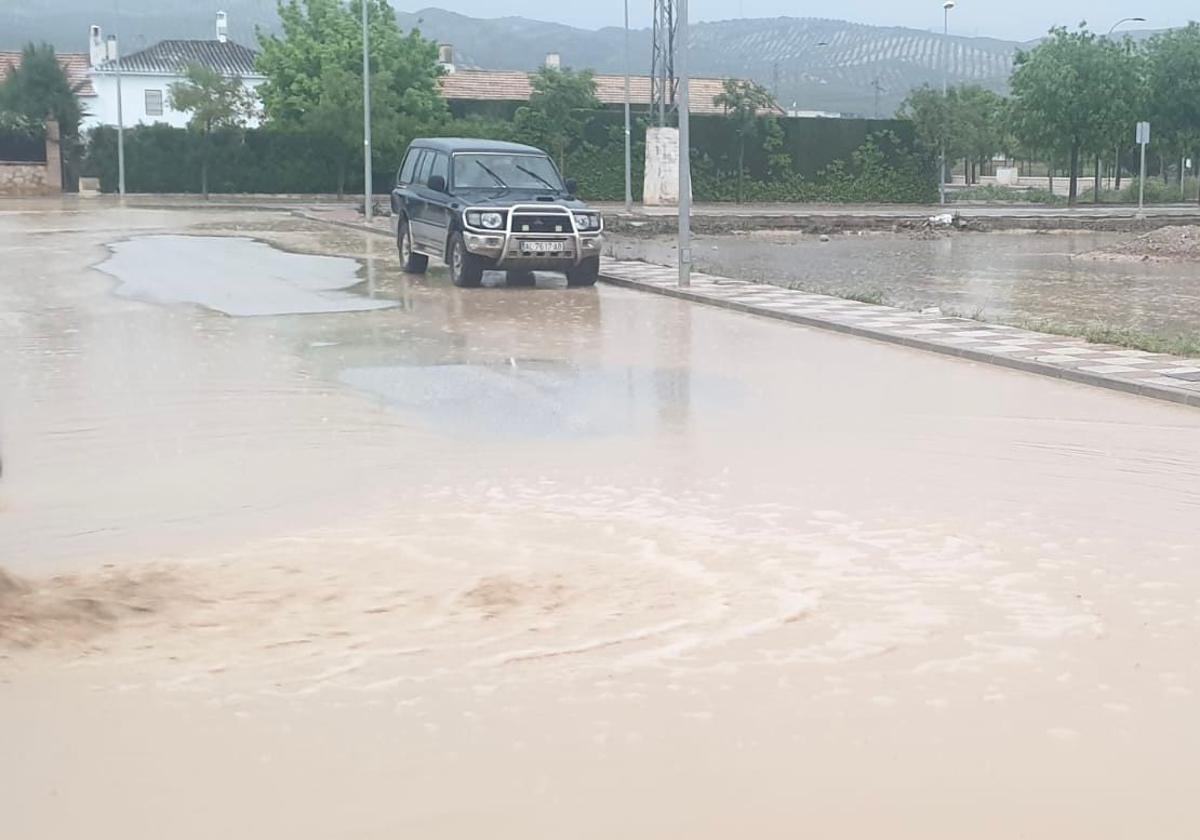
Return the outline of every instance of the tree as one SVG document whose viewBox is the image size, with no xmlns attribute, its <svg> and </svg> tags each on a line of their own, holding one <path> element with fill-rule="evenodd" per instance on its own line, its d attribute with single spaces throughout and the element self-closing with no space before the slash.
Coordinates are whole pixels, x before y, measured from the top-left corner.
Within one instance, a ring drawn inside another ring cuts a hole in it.
<svg viewBox="0 0 1200 840">
<path fill-rule="evenodd" d="M 541 67 L 531 80 L 532 91 L 528 105 L 518 108 L 514 118 L 517 135 L 526 142 L 550 150 L 557 155 L 560 169 L 565 172 L 565 159 L 567 150 L 581 143 L 587 112 L 599 109 L 601 105 L 595 94 L 595 83 L 591 70 L 576 71 L 568 68 Z"/>
<path fill-rule="evenodd" d="M 733 121 L 738 138 L 737 202 L 742 202 L 742 185 L 744 174 L 744 157 L 746 137 L 755 131 L 761 113 L 772 108 L 774 101 L 768 90 L 753 81 L 726 79 L 723 83 L 723 91 L 714 97 L 713 104 L 722 107 L 725 116 Z"/>
<path fill-rule="evenodd" d="M 0 128 L 6 127 L 12 133 L 35 137 L 41 134 L 42 126 L 49 117 L 59 124 L 62 159 L 69 173 L 77 173 L 83 146 L 79 136 L 80 124 L 85 113 L 77 95 L 82 82 L 72 86 L 58 60 L 53 47 L 47 44 L 35 45 L 31 43 L 23 47 L 21 62 L 0 85 Z"/>
<path fill-rule="evenodd" d="M 1147 116 L 1153 125 L 1156 145 L 1167 145 L 1182 156 L 1190 153 L 1200 160 L 1200 24 L 1192 22 L 1187 27 L 1168 31 L 1152 38 L 1145 46 L 1145 90 L 1149 107 Z M 1118 142 L 1129 143 L 1130 131 L 1124 131 Z"/>
<path fill-rule="evenodd" d="M 78 98 L 78 85 L 72 86 L 57 59 L 54 48 L 47 44 L 35 45 L 31 43 L 24 47 L 20 65 L 14 69 L 0 86 L 0 109 L 21 115 L 30 121 L 39 124 L 49 117 L 58 121 L 62 138 L 77 138 L 84 112 Z"/>
<path fill-rule="evenodd" d="M 421 130 L 434 130 L 448 117 L 437 83 L 439 72 L 436 43 L 424 39 L 416 29 L 404 35 L 397 25 L 394 11 L 385 0 L 298 0 L 278 0 L 281 35 L 257 34 L 262 48 L 256 64 L 267 80 L 258 88 L 268 123 L 283 130 L 310 131 L 323 138 L 337 172 L 340 193 L 349 164 L 362 153 L 362 3 L 367 2 L 374 147 L 383 152 L 400 150 Z"/>
<path fill-rule="evenodd" d="M 1137 61 L 1129 41 L 1118 42 L 1098 37 L 1082 24 L 1074 33 L 1062 27 L 1050 29 L 1050 37 L 1028 52 L 1018 52 L 1010 84 L 1014 101 L 1013 119 L 1025 143 L 1036 142 L 1038 137 L 1043 148 L 1065 150 L 1069 158 L 1070 175 L 1069 202 L 1074 204 L 1078 194 L 1078 177 L 1083 153 L 1099 154 L 1109 148 L 1119 128 L 1127 124 L 1134 109 L 1138 75 Z"/>
<path fill-rule="evenodd" d="M 918 141 L 932 154 L 944 150 L 947 160 L 964 159 L 966 182 L 971 184 L 973 165 L 983 162 L 1008 145 L 1008 133 L 1004 127 L 1005 100 L 995 92 L 973 85 L 951 87 L 944 93 L 927 85 L 911 92 L 899 109 L 898 117 L 912 121 Z"/>
<path fill-rule="evenodd" d="M 199 64 L 192 64 L 186 69 L 185 81 L 173 83 L 169 86 L 170 106 L 175 110 L 190 114 L 189 129 L 200 135 L 201 155 L 201 193 L 208 198 L 208 175 L 211 152 L 211 136 L 216 130 L 241 128 L 254 109 L 254 99 L 239 76 L 224 77 L 216 71 Z"/>
</svg>

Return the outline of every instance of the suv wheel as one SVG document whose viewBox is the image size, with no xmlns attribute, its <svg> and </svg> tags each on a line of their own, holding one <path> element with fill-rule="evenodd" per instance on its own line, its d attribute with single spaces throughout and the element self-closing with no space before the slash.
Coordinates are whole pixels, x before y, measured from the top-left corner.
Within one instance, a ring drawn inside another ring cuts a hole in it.
<svg viewBox="0 0 1200 840">
<path fill-rule="evenodd" d="M 452 283 L 456 286 L 462 288 L 475 288 L 481 285 L 484 267 L 483 262 L 479 257 L 470 253 L 466 248 L 462 233 L 458 232 L 453 234 L 450 246 L 449 264 Z"/>
<path fill-rule="evenodd" d="M 406 217 L 399 217 L 397 225 L 397 245 L 401 266 L 404 271 L 410 273 L 423 273 L 427 270 L 428 262 L 428 257 L 422 254 L 418 254 L 413 251 L 409 222 Z"/>
<path fill-rule="evenodd" d="M 593 286 L 597 281 L 599 273 L 600 260 L 597 256 L 584 259 L 580 264 L 568 269 L 566 273 L 568 286 L 575 287 L 582 287 Z"/>
</svg>

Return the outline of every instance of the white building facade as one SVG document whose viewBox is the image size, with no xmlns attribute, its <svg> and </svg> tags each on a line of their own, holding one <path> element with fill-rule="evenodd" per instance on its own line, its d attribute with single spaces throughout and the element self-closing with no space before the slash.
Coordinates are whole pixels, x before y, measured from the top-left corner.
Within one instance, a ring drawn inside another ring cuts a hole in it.
<svg viewBox="0 0 1200 840">
<path fill-rule="evenodd" d="M 227 78 L 237 77 L 254 96 L 255 112 L 246 122 L 251 127 L 259 125 L 260 111 L 257 87 L 266 79 L 254 67 L 257 52 L 228 40 L 226 18 L 223 12 L 217 15 L 217 38 L 213 40 L 166 40 L 144 50 L 120 58 L 121 121 L 125 127 L 161 123 L 182 128 L 187 126 L 191 115 L 170 108 L 170 85 L 186 81 L 186 69 L 193 64 L 201 64 Z M 101 125 L 114 126 L 118 124 L 117 43 L 113 36 L 104 39 L 99 26 L 92 26 L 89 33 L 91 67 L 89 74 L 96 96 L 88 105 L 90 113 L 83 120 L 83 129 Z"/>
</svg>

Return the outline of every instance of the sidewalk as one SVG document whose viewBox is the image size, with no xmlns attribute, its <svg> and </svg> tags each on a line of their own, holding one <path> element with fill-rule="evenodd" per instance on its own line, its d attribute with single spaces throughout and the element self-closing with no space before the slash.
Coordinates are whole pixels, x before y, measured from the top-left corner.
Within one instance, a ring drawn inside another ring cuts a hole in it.
<svg viewBox="0 0 1200 840">
<path fill-rule="evenodd" d="M 1200 361 L 1101 344 L 966 319 L 931 315 L 751 282 L 693 273 L 690 288 L 677 288 L 677 269 L 636 262 L 607 260 L 602 263 L 601 279 L 612 284 L 733 310 L 944 354 L 1099 387 L 1200 407 Z"/>
</svg>

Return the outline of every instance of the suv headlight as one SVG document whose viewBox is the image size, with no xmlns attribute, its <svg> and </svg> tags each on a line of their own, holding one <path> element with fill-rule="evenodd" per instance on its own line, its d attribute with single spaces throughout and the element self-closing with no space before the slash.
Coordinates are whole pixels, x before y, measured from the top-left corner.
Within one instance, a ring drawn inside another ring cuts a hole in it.
<svg viewBox="0 0 1200 840">
<path fill-rule="evenodd" d="M 574 217 L 576 228 L 581 231 L 597 230 L 600 226 L 600 218 L 598 214 L 576 213 Z"/>
<path fill-rule="evenodd" d="M 492 211 L 479 212 L 481 211 L 472 211 L 465 214 L 466 222 L 469 226 L 482 228 L 492 230 L 500 230 L 504 225 L 504 214 Z"/>
</svg>

